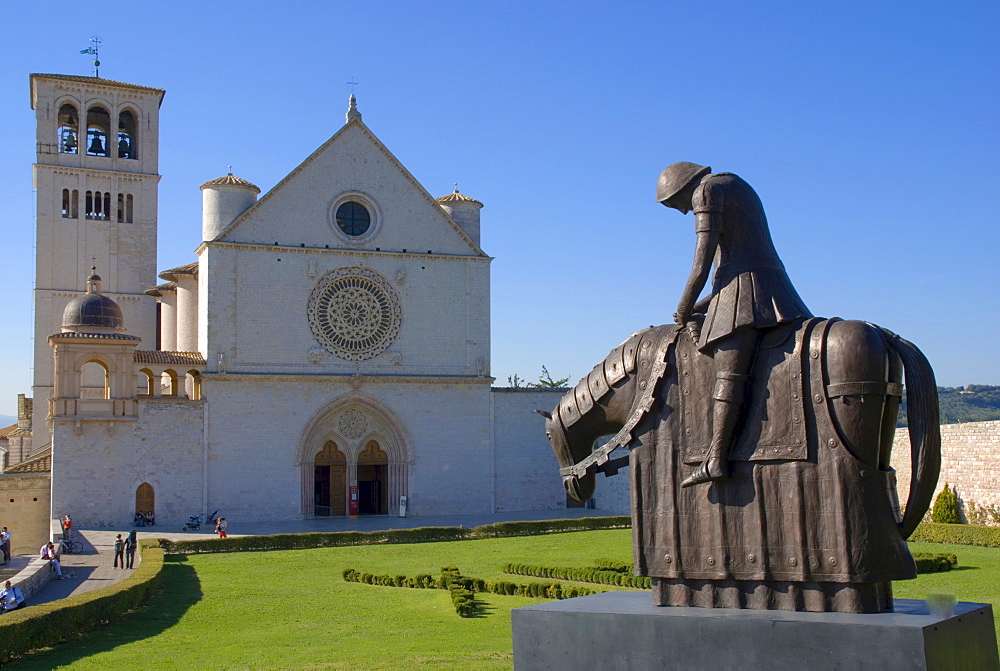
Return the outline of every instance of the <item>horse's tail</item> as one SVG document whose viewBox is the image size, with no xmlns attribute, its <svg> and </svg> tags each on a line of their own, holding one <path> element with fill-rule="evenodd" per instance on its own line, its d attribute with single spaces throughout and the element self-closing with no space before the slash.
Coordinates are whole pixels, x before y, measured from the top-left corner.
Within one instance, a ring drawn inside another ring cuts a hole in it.
<svg viewBox="0 0 1000 671">
<path fill-rule="evenodd" d="M 941 442 L 937 386 L 932 368 L 924 355 L 915 345 L 886 329 L 880 328 L 888 344 L 900 357 L 903 363 L 907 406 L 908 430 L 911 446 L 911 475 L 909 492 L 902 520 L 899 528 L 904 540 L 912 534 L 928 509 L 935 491 L 941 464 Z"/>
</svg>

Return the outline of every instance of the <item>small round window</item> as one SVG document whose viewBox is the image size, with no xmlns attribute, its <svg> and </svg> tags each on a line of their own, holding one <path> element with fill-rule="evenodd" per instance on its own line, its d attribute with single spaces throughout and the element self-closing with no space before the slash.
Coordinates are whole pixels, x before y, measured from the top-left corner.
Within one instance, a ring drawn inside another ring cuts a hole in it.
<svg viewBox="0 0 1000 671">
<path fill-rule="evenodd" d="M 354 237 L 364 235 L 369 229 L 371 225 L 371 217 L 369 212 L 365 206 L 356 201 L 346 201 L 337 208 L 336 215 L 336 221 L 338 226 L 346 235 Z"/>
</svg>

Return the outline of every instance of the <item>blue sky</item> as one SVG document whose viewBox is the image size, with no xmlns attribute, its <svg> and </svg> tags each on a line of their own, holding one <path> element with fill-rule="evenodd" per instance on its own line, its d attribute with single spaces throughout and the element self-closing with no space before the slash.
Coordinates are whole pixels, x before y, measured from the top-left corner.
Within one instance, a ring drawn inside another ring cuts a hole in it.
<svg viewBox="0 0 1000 671">
<path fill-rule="evenodd" d="M 101 76 L 168 90 L 161 111 L 159 268 L 191 262 L 200 237 L 200 185 L 228 168 L 267 191 L 342 126 L 351 76 L 366 123 L 434 196 L 445 195 L 457 181 L 461 191 L 484 202 L 482 247 L 495 258 L 492 267 L 493 374 L 501 383 L 514 373 L 533 381 L 544 364 L 555 377 L 579 378 L 635 329 L 669 321 L 689 270 L 694 246 L 693 219 L 654 203 L 654 181 L 664 165 L 685 159 L 739 174 L 755 186 L 765 205 L 776 246 L 801 296 L 816 315 L 865 319 L 894 330 L 923 348 L 943 385 L 1000 384 L 997 250 L 1000 236 L 997 196 L 1000 3 L 585 2 L 110 2 L 83 10 L 79 4 L 54 2 L 5 8 L 5 67 L 0 75 L 5 152 L 0 171 L 5 193 L 1 350 L 7 360 L 0 381 L 0 414 L 13 414 L 16 393 L 30 391 L 34 197 L 31 184 L 34 118 L 28 100 L 28 73 L 92 74 L 89 58 L 79 54 L 92 34 L 103 37 Z"/>
</svg>

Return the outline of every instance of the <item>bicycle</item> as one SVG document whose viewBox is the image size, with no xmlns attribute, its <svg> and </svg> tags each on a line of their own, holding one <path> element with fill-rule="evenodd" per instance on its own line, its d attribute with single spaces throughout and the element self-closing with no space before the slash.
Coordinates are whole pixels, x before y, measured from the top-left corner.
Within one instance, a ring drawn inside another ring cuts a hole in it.
<svg viewBox="0 0 1000 671">
<path fill-rule="evenodd" d="M 72 540 L 63 540 L 61 543 L 61 553 L 72 554 L 82 554 L 83 550 L 83 546 L 81 542 Z"/>
</svg>

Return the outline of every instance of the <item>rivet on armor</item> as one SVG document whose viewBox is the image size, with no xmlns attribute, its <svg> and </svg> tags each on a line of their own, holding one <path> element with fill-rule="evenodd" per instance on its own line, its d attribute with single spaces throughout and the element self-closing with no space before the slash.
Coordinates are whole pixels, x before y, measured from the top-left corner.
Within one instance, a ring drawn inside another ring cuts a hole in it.
<svg viewBox="0 0 1000 671">
<path fill-rule="evenodd" d="M 685 434 L 687 435 L 691 435 L 692 430 L 690 428 L 686 428 L 685 430 Z"/>
<path fill-rule="evenodd" d="M 832 438 L 828 440 L 828 443 L 830 447 L 836 447 L 837 445 L 837 441 L 834 439 Z"/>
<path fill-rule="evenodd" d="M 645 341 L 642 346 L 644 350 L 649 348 L 651 343 L 649 341 Z"/>
<path fill-rule="evenodd" d="M 793 392 L 791 395 L 792 399 L 796 400 L 799 398 L 798 394 Z"/>
<path fill-rule="evenodd" d="M 820 394 L 814 394 L 814 399 L 816 403 L 822 403 L 823 399 L 822 395 Z"/>
<path fill-rule="evenodd" d="M 641 389 L 645 389 L 647 385 L 647 383 L 646 381 L 642 381 L 641 383 L 640 381 L 640 387 Z"/>
<path fill-rule="evenodd" d="M 664 554 L 664 561 L 667 563 L 672 563 L 672 557 L 670 554 L 666 554 L 665 556 Z"/>
<path fill-rule="evenodd" d="M 773 448 L 773 452 L 776 454 L 780 453 L 779 452 L 779 448 Z"/>
<path fill-rule="evenodd" d="M 685 352 L 683 353 L 682 354 L 682 358 L 688 358 L 688 354 Z"/>
<path fill-rule="evenodd" d="M 793 380 L 798 379 L 798 374 L 793 373 L 791 376 L 791 377 Z"/>
<path fill-rule="evenodd" d="M 648 360 L 644 360 L 641 362 L 641 366 L 645 368 L 646 367 L 648 367 L 649 363 L 649 361 Z"/>
<path fill-rule="evenodd" d="M 758 448 L 757 452 L 758 453 L 756 454 L 763 455 L 764 451 L 763 448 Z"/>
<path fill-rule="evenodd" d="M 710 556 L 708 556 L 706 561 L 710 566 L 714 566 L 716 562 L 715 561 L 714 557 Z"/>
<path fill-rule="evenodd" d="M 801 423 L 801 419 L 798 417 L 793 417 L 793 422 L 797 424 Z"/>
<path fill-rule="evenodd" d="M 794 566 L 792 567 L 797 566 L 798 563 L 796 558 L 793 557 L 789 559 L 789 565 Z"/>
<path fill-rule="evenodd" d="M 689 371 L 688 370 L 684 370 L 683 373 L 684 376 L 688 376 L 689 375 Z"/>
<path fill-rule="evenodd" d="M 810 356 L 811 356 L 811 358 L 815 359 L 819 358 L 819 352 L 817 351 L 813 351 Z"/>
<path fill-rule="evenodd" d="M 832 566 L 836 566 L 838 563 L 837 559 L 834 557 L 830 557 L 829 562 Z"/>
<path fill-rule="evenodd" d="M 747 558 L 750 563 L 754 563 L 756 562 L 756 558 L 755 554 L 751 553 L 747 556 Z"/>
<path fill-rule="evenodd" d="M 684 395 L 689 395 L 689 393 L 690 393 L 688 389 L 684 389 L 683 392 Z"/>
</svg>

